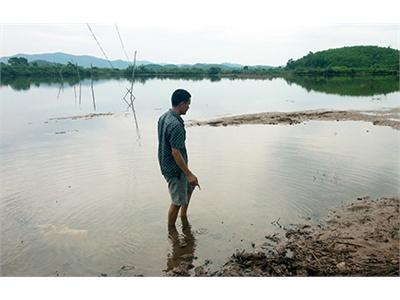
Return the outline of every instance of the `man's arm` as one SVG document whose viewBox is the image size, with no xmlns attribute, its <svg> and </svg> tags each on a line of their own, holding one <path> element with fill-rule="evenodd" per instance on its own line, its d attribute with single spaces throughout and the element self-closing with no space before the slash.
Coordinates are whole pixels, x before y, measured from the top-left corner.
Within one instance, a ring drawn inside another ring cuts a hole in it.
<svg viewBox="0 0 400 300">
<path fill-rule="evenodd" d="M 189 183 L 193 186 L 199 186 L 200 189 L 200 187 L 197 177 L 190 171 L 186 163 L 183 158 L 181 152 L 178 150 L 180 149 L 172 148 L 172 155 L 176 163 L 183 172 L 187 178 Z"/>
</svg>

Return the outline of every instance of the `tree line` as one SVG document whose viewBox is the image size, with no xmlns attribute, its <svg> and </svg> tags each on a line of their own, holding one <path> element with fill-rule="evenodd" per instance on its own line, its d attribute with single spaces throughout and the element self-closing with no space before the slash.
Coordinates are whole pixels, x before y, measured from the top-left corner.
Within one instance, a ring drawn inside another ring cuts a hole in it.
<svg viewBox="0 0 400 300">
<path fill-rule="evenodd" d="M 235 78 L 250 78 L 300 75 L 323 76 L 345 76 L 368 75 L 399 75 L 399 50 L 374 46 L 353 46 L 326 50 L 314 53 L 310 52 L 305 56 L 297 60 L 290 59 L 285 66 L 275 68 L 267 67 L 247 66 L 232 68 L 219 67 L 218 65 L 192 66 L 163 65 L 151 64 L 138 66 L 134 71 L 137 77 L 151 76 L 207 77 L 214 78 L 226 77 Z M 95 78 L 106 78 L 131 77 L 132 71 L 132 66 L 125 69 L 105 68 L 85 68 L 70 62 L 66 65 L 41 61 L 28 62 L 27 58 L 19 57 L 12 57 L 5 63 L 0 63 L 0 74 L 3 79 L 11 79 L 19 77 L 44 78 L 58 78 L 62 80 L 69 78 L 87 78 L 91 76 Z"/>
<path fill-rule="evenodd" d="M 34 62 L 28 62 L 28 60 L 22 57 L 13 57 L 8 60 L 8 63 L 1 63 L 1 76 L 8 79 L 22 76 L 29 77 L 49 78 L 51 77 L 70 78 L 79 76 L 85 78 L 92 76 L 95 77 L 131 77 L 132 73 L 132 66 L 125 69 L 105 68 L 100 68 L 96 67 L 90 68 L 85 68 L 77 65 L 70 62 L 66 65 L 54 63 Z M 283 69 L 279 68 L 252 67 L 246 66 L 239 68 L 223 68 L 215 66 L 203 67 L 167 65 L 165 66 L 160 65 L 151 64 L 147 65 L 140 65 L 135 68 L 135 75 L 138 76 L 190 76 L 217 77 L 221 76 L 234 77 L 246 77 L 259 76 L 276 75 L 282 73 Z"/>
</svg>

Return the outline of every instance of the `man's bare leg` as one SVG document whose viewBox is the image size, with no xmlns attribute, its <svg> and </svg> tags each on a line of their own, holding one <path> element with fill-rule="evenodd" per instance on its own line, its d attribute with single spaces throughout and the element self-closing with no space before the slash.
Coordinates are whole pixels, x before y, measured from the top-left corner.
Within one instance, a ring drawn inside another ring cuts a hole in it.
<svg viewBox="0 0 400 300">
<path fill-rule="evenodd" d="M 180 211 L 180 215 L 181 219 L 183 216 L 183 218 L 187 217 L 187 211 L 190 201 L 193 191 L 193 190 L 188 192 L 188 205 L 182 206 L 181 205 Z"/>
<path fill-rule="evenodd" d="M 175 224 L 178 214 L 180 207 L 181 206 L 177 206 L 171 203 L 168 213 L 168 226 L 169 228 L 175 226 Z"/>
</svg>

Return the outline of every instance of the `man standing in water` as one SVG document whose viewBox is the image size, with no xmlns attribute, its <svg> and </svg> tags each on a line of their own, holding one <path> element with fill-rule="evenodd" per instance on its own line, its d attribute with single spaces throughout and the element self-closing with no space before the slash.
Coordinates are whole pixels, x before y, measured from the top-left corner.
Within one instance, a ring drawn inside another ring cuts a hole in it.
<svg viewBox="0 0 400 300">
<path fill-rule="evenodd" d="M 160 117 L 158 121 L 158 139 L 159 143 L 158 152 L 158 156 L 161 172 L 165 178 L 168 184 L 169 191 L 171 198 L 171 204 L 168 213 L 168 224 L 169 228 L 174 227 L 179 211 L 182 218 L 186 218 L 189 203 L 192 193 L 196 186 L 200 186 L 197 177 L 188 169 L 188 158 L 185 144 L 186 134 L 184 126 L 184 122 L 180 115 L 185 115 L 189 108 L 191 100 L 191 96 L 189 92 L 183 89 L 179 89 L 174 91 L 171 98 L 172 108 Z"/>
</svg>

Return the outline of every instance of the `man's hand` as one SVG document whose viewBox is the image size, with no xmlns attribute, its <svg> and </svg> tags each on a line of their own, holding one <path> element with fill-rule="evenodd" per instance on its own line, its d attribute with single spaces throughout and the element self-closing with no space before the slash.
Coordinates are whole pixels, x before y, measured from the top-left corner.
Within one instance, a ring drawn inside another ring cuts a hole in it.
<svg viewBox="0 0 400 300">
<path fill-rule="evenodd" d="M 194 187 L 198 186 L 201 191 L 201 188 L 197 178 L 194 174 L 191 173 L 187 175 L 187 179 L 190 185 L 194 186 Z"/>
<path fill-rule="evenodd" d="M 187 165 L 182 156 L 179 150 L 180 149 L 172 148 L 172 155 L 175 161 L 180 168 L 184 173 L 190 185 L 191 185 L 194 187 L 198 186 L 199 188 L 200 189 L 201 189 L 200 185 L 199 185 L 197 177 L 188 169 Z"/>
</svg>

